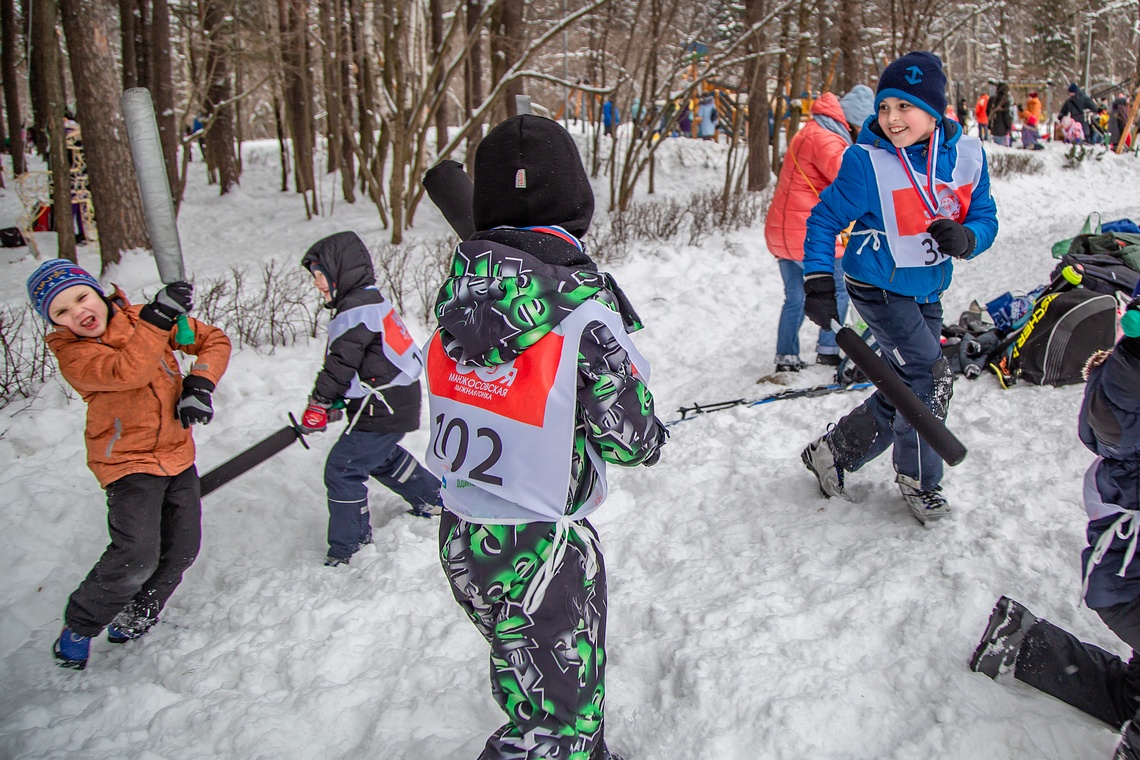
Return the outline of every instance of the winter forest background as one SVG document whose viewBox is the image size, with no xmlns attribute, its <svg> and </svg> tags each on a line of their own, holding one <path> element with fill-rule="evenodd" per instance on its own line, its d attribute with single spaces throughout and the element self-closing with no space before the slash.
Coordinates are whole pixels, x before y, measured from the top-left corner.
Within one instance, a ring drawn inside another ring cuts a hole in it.
<svg viewBox="0 0 1140 760">
<path fill-rule="evenodd" d="M 277 138 L 282 154 L 280 186 L 297 194 L 306 215 L 323 215 L 335 201 L 371 204 L 396 245 L 401 242 L 424 197 L 418 178 L 439 159 L 471 156 L 482 129 L 515 112 L 515 95 L 529 94 L 536 112 L 558 118 L 583 117 L 593 128 L 586 155 L 593 176 L 607 176 L 609 209 L 628 210 L 640 177 L 649 176 L 646 191 L 652 194 L 657 127 L 671 130 L 679 115 L 676 105 L 715 87 L 725 130 L 743 138 L 725 165 L 724 196 L 768 186 L 808 97 L 875 81 L 884 63 L 912 49 L 930 49 L 944 59 L 952 104 L 964 97 L 969 105 L 996 81 L 1010 82 L 1015 103 L 1037 90 L 1048 112 L 1056 113 L 1071 81 L 1103 99 L 1134 92 L 1140 70 L 1140 7 L 1135 0 L 716 0 L 702 4 L 676 0 L 486 0 L 409 2 L 399 0 L 0 0 L 6 140 L 11 142 L 15 174 L 23 173 L 25 129 L 39 153 L 61 168 L 68 160 L 62 123 L 66 111 L 76 117 L 82 133 L 103 263 L 115 263 L 124 252 L 147 245 L 138 197 L 118 190 L 134 185 L 118 100 L 123 89 L 143 85 L 154 93 L 171 185 L 181 199 L 190 155 L 178 147 L 201 139 L 212 179 L 223 195 L 242 180 L 240 145 L 243 140 Z M 599 150 L 601 103 L 612 98 L 625 123 L 633 116 L 643 127 L 617 152 Z M 341 190 L 335 200 L 318 198 L 315 177 L 321 172 L 338 172 Z M 74 258 L 72 238 L 65 230 L 59 241 L 59 255 Z M 67 208 L 63 189 L 55 200 Z"/>
</svg>

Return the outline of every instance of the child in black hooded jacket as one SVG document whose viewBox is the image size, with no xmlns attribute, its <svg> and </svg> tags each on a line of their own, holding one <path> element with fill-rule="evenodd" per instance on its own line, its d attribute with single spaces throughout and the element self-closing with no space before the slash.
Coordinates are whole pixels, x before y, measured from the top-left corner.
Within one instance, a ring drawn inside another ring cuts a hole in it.
<svg viewBox="0 0 1140 760">
<path fill-rule="evenodd" d="M 439 514 L 439 481 L 398 444 L 405 433 L 418 429 L 421 401 L 419 375 L 422 370 L 422 356 L 397 313 L 376 287 L 371 257 L 363 241 L 354 232 L 341 232 L 318 241 L 305 253 L 301 264 L 313 275 L 314 284 L 333 313 L 328 330 L 328 344 L 324 366 L 318 375 L 300 425 L 308 432 L 320 432 L 343 415 L 336 402 L 344 398 L 350 425 L 329 453 L 325 470 L 329 515 L 327 567 L 346 564 L 359 547 L 372 542 L 366 482 L 371 476 L 406 500 L 417 517 Z"/>
</svg>

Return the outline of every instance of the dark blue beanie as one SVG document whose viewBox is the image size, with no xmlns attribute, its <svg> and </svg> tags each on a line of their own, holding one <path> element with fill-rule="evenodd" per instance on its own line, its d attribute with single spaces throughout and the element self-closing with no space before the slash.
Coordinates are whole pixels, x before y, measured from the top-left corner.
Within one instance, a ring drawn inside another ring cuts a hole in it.
<svg viewBox="0 0 1140 760">
<path fill-rule="evenodd" d="M 87 285 L 93 288 L 98 294 L 103 295 L 103 291 L 98 282 L 90 273 L 68 260 L 58 258 L 42 263 L 27 281 L 27 288 L 30 299 L 36 312 L 47 321 L 51 321 L 48 311 L 52 300 L 64 290 L 77 285 Z"/>
<path fill-rule="evenodd" d="M 936 55 L 925 51 L 915 51 L 907 54 L 890 63 L 884 70 L 880 78 L 876 92 L 875 101 L 876 112 L 884 99 L 888 97 L 896 97 L 923 109 L 940 121 L 943 117 L 946 107 L 946 80 L 941 61 Z"/>
</svg>

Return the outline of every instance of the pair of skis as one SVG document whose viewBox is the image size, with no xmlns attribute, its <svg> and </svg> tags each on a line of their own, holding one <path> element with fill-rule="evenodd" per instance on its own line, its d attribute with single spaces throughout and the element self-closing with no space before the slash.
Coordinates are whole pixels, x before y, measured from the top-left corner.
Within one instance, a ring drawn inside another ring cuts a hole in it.
<svg viewBox="0 0 1140 760">
<path fill-rule="evenodd" d="M 756 399 L 738 399 L 701 405 L 695 402 L 692 407 L 679 407 L 680 418 L 666 422 L 667 426 L 691 420 L 701 415 L 738 407 L 753 407 L 784 400 L 803 398 L 813 398 L 830 394 L 861 390 L 873 387 L 871 382 L 845 384 L 824 384 L 810 387 L 788 389 Z"/>
</svg>

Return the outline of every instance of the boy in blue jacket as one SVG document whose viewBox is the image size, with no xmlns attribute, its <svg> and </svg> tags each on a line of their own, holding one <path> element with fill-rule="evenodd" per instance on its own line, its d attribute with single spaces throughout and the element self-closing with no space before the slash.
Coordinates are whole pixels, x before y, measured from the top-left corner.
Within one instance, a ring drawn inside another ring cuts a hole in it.
<svg viewBox="0 0 1140 760">
<path fill-rule="evenodd" d="M 837 179 L 822 193 L 807 222 L 804 265 L 805 314 L 825 329 L 838 320 L 834 276 L 834 238 L 854 220 L 855 224 L 844 255 L 845 280 L 852 303 L 871 330 L 885 358 L 912 391 L 941 419 L 945 418 L 952 393 L 953 373 L 939 346 L 943 311 L 940 296 L 950 283 L 955 260 L 971 259 L 990 247 L 997 233 L 996 207 L 992 199 L 985 155 L 978 140 L 963 133 L 960 125 L 944 118 L 946 81 L 939 58 L 928 52 L 912 52 L 889 64 L 880 77 L 875 99 L 876 114 L 867 120 L 855 146 L 846 151 Z M 824 496 L 844 496 L 844 473 L 857 470 L 892 446 L 897 485 L 914 516 L 923 523 L 950 515 L 950 507 L 940 488 L 943 471 L 941 459 L 882 394 L 877 392 L 804 450 L 802 460 L 816 476 Z"/>
<path fill-rule="evenodd" d="M 1125 335 L 1111 352 L 1100 352 L 1091 358 L 1086 370 L 1087 384 L 1079 419 L 1079 438 L 1098 457 L 1085 474 L 1083 492 L 1088 521 L 1088 545 L 1081 554 L 1084 572 L 1083 599 L 1115 634 L 1133 649 L 1133 657 L 1127 662 L 1031 614 L 1022 604 L 1003 596 L 998 602 L 970 664 L 972 669 L 999 680 L 1007 673 L 1099 719 L 1123 733 L 1114 757 L 1118 760 L 1140 760 L 1140 660 L 1135 653 L 1140 650 L 1140 561 L 1136 561 L 1140 532 L 1140 303 L 1136 293 L 1120 321 Z"/>
</svg>

